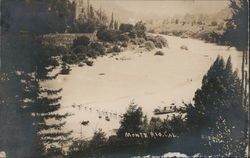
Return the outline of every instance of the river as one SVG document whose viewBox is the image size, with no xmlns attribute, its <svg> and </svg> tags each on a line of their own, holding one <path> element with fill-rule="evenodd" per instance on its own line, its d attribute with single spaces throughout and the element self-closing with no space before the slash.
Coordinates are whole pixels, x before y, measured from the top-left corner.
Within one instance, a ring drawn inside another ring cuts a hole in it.
<svg viewBox="0 0 250 158">
<path fill-rule="evenodd" d="M 66 118 L 65 130 L 73 130 L 73 136 L 76 137 L 90 138 L 96 130 L 101 129 L 108 135 L 114 134 L 116 129 L 119 127 L 120 115 L 126 111 L 129 103 L 134 102 L 143 108 L 143 112 L 150 117 L 153 116 L 153 110 L 158 107 L 168 107 L 173 103 L 177 106 L 183 106 L 182 101 L 187 103 L 191 102 L 196 90 L 201 87 L 202 78 L 206 73 L 218 55 L 222 56 L 225 60 L 231 55 L 234 69 L 238 68 L 240 71 L 241 63 L 242 53 L 232 48 L 204 42 L 196 39 L 183 39 L 178 37 L 162 35 L 167 39 L 169 47 L 161 49 L 165 56 L 154 56 L 157 49 L 150 52 L 141 52 L 136 50 L 123 52 L 116 56 L 109 55 L 102 57 L 98 57 L 94 62 L 92 67 L 86 66 L 82 67 L 72 66 L 72 70 L 69 75 L 61 75 L 55 80 L 44 83 L 44 85 L 50 88 L 64 88 L 60 95 L 62 96 L 60 113 L 69 112 L 75 115 Z M 89 121 L 88 126 L 82 126 L 80 121 Z M 187 46 L 188 50 L 179 49 L 183 45 Z M 109 117 L 109 121 L 105 120 L 105 116 Z"/>
</svg>

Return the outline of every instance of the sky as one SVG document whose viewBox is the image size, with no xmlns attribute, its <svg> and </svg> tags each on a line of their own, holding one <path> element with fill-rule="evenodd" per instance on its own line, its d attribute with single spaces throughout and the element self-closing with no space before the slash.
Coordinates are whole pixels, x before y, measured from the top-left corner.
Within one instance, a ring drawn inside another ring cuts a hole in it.
<svg viewBox="0 0 250 158">
<path fill-rule="evenodd" d="M 188 13 L 197 13 L 201 13 L 210 14 L 215 13 L 227 7 L 228 7 L 229 1 L 227 0 L 159 0 L 105 0 L 90 0 L 90 1 L 94 6 L 99 8 L 100 7 L 105 10 L 109 15 L 112 11 L 119 18 L 124 20 L 134 18 L 134 19 L 153 18 L 166 17 L 170 16 L 182 15 Z"/>
</svg>

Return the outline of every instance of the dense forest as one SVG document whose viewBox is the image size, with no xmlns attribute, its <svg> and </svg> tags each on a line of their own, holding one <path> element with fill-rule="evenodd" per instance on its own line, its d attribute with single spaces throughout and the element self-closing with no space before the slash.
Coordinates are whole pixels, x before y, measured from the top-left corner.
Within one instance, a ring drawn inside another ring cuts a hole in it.
<svg viewBox="0 0 250 158">
<path fill-rule="evenodd" d="M 109 18 L 102 9 L 96 9 L 89 3 L 79 18 L 75 20 L 75 3 L 65 0 L 1 0 L 1 43 L 0 77 L 0 151 L 5 151 L 7 156 L 19 158 L 24 157 L 67 157 L 71 158 L 82 157 L 125 157 L 150 155 L 159 155 L 176 150 L 189 155 L 199 153 L 203 156 L 211 155 L 215 157 L 225 156 L 230 157 L 243 157 L 248 143 L 248 136 L 249 132 L 247 127 L 248 121 L 249 104 L 247 86 L 248 79 L 244 69 L 241 80 L 238 76 L 237 72 L 233 71 L 230 57 L 225 61 L 219 56 L 202 79 L 202 88 L 197 90 L 193 99 L 194 103 L 183 103 L 184 107 L 174 109 L 175 115 L 171 118 L 162 119 L 155 117 L 149 119 L 135 103 L 131 103 L 127 111 L 123 114 L 117 134 L 107 138 L 104 132 L 100 130 L 95 132 L 93 137 L 89 140 L 72 138 L 71 131 L 61 131 L 65 124 L 65 118 L 73 114 L 67 113 L 59 114 L 61 95 L 62 89 L 48 89 L 42 86 L 40 82 L 56 79 L 58 75 L 70 73 L 70 64 L 93 66 L 93 62 L 91 59 L 111 53 L 120 53 L 131 45 L 138 45 L 148 50 L 167 47 L 167 41 L 159 36 L 147 35 L 147 24 L 141 21 L 134 24 L 119 23 L 114 14 Z M 215 42 L 219 44 L 232 46 L 245 52 L 243 62 L 247 61 L 248 43 L 248 0 L 232 1 L 230 7 L 233 11 L 231 17 L 219 23 L 212 20 L 210 25 L 224 31 L 220 34 L 209 32 L 209 39 L 204 38 L 204 40 Z M 48 45 L 44 44 L 43 35 L 56 33 L 95 33 L 98 40 L 93 42 L 90 37 L 82 36 L 75 39 L 72 46 L 68 48 Z M 199 16 L 197 21 L 192 21 L 195 16 L 187 15 L 184 19 L 192 19 L 187 21 L 177 19 L 165 20 L 164 24 L 200 25 L 203 27 L 204 16 Z M 52 70 L 61 66 L 61 71 L 56 74 L 51 75 Z M 128 132 L 137 135 L 127 138 Z M 150 137 L 144 137 L 142 133 L 147 133 Z M 167 29 L 161 33 L 171 33 Z M 179 34 L 172 32 L 173 36 Z"/>
</svg>

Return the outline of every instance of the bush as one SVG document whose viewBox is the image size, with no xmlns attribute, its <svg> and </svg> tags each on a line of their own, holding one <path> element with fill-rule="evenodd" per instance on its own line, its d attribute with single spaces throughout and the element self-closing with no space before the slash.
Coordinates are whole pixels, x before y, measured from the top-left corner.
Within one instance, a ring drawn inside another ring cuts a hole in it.
<svg viewBox="0 0 250 158">
<path fill-rule="evenodd" d="M 133 29 L 133 25 L 131 24 L 121 24 L 119 28 L 120 31 L 123 32 L 131 32 Z"/>
<path fill-rule="evenodd" d="M 211 26 L 216 26 L 217 24 L 217 22 L 216 21 L 212 21 L 211 24 Z"/>
<path fill-rule="evenodd" d="M 93 66 L 93 61 L 86 60 L 86 62 L 85 60 L 86 65 L 91 66 Z"/>
<path fill-rule="evenodd" d="M 144 38 L 145 36 L 146 28 L 145 24 L 141 21 L 140 21 L 136 23 L 134 27 L 134 31 L 137 36 L 137 37 L 141 37 Z"/>
<path fill-rule="evenodd" d="M 103 41 L 110 42 L 114 42 L 119 40 L 119 37 L 121 33 L 120 31 L 112 30 L 101 30 L 97 32 L 97 35 L 98 39 Z"/>
<path fill-rule="evenodd" d="M 76 55 L 74 54 L 66 54 L 62 56 L 62 61 L 68 64 L 74 64 L 78 62 L 78 59 Z"/>
<path fill-rule="evenodd" d="M 121 52 L 121 48 L 119 48 L 116 44 L 114 47 L 107 50 L 107 53 L 120 52 Z"/>
<path fill-rule="evenodd" d="M 66 48 L 61 46 L 47 45 L 43 47 L 42 50 L 43 54 L 45 54 L 51 56 L 56 56 L 68 53 L 70 51 Z"/>
<path fill-rule="evenodd" d="M 100 55 L 104 55 L 105 53 L 105 49 L 103 45 L 97 42 L 93 43 L 91 43 L 91 48 L 98 52 L 99 52 Z"/>
<path fill-rule="evenodd" d="M 88 47 L 86 46 L 80 45 L 78 46 L 73 49 L 73 53 L 78 54 L 87 54 L 88 50 Z"/>
<path fill-rule="evenodd" d="M 135 32 L 129 32 L 128 36 L 131 38 L 136 38 L 137 36 Z"/>
<path fill-rule="evenodd" d="M 133 133 L 142 132 L 143 119 L 143 115 L 142 108 L 137 106 L 136 104 L 132 102 L 129 106 L 128 110 L 126 112 L 123 116 L 122 120 L 120 122 L 120 127 L 117 132 L 117 136 L 121 137 L 125 137 L 125 133 L 128 132 Z"/>
<path fill-rule="evenodd" d="M 145 39 L 143 38 L 134 38 L 136 39 L 131 39 L 130 42 L 135 45 L 140 45 L 144 43 L 145 43 Z"/>
<path fill-rule="evenodd" d="M 155 47 L 160 48 L 162 48 L 168 46 L 167 40 L 163 37 L 161 36 L 148 36 L 145 38 L 149 41 L 152 41 L 154 43 Z"/>
<path fill-rule="evenodd" d="M 121 47 L 125 47 L 124 48 L 128 46 L 127 42 L 123 42 L 121 45 Z"/>
<path fill-rule="evenodd" d="M 121 52 L 121 50 L 118 46 L 114 46 L 113 49 L 114 52 Z"/>
<path fill-rule="evenodd" d="M 155 50 L 155 46 L 153 42 L 151 41 L 146 41 L 144 44 L 145 48 L 149 51 L 153 50 L 154 48 Z"/>
<path fill-rule="evenodd" d="M 129 36 L 126 34 L 121 34 L 118 36 L 118 40 L 121 41 L 128 41 L 129 40 Z"/>
<path fill-rule="evenodd" d="M 71 70 L 69 66 L 68 65 L 67 66 L 65 62 L 64 64 L 63 62 L 62 67 L 60 74 L 61 74 L 65 75 L 70 73 Z"/>
<path fill-rule="evenodd" d="M 164 56 L 163 55 L 165 54 L 161 51 L 157 51 L 154 55 Z"/>
<path fill-rule="evenodd" d="M 88 45 L 90 41 L 89 37 L 85 36 L 80 36 L 82 37 L 78 37 L 73 41 L 73 45 L 72 48 L 74 48 L 80 45 L 87 46 L 88 46 Z"/>
</svg>

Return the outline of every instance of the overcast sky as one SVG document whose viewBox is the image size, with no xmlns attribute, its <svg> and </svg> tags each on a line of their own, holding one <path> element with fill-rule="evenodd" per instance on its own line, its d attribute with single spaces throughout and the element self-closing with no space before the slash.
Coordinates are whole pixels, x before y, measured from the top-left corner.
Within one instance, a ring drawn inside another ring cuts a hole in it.
<svg viewBox="0 0 250 158">
<path fill-rule="evenodd" d="M 163 0 L 159 1 L 147 0 L 90 0 L 90 4 L 91 3 L 96 7 L 101 7 L 105 10 L 110 14 L 110 12 L 114 12 L 115 15 L 122 19 L 134 18 L 147 17 L 151 16 L 151 17 L 155 16 L 156 17 L 164 17 L 169 16 L 182 15 L 188 13 L 205 13 L 209 14 L 217 12 L 224 8 L 228 7 L 229 1 L 227 0 Z"/>
</svg>

